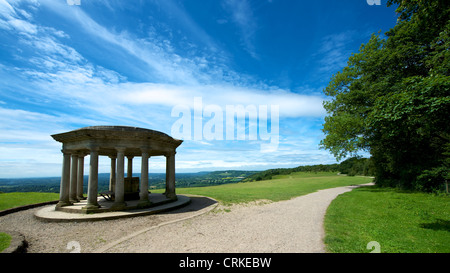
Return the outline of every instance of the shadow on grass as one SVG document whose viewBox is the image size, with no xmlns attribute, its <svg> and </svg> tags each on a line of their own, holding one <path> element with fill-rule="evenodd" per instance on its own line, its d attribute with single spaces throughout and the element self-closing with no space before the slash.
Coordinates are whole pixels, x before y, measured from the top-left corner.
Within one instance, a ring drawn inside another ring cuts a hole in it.
<svg viewBox="0 0 450 273">
<path fill-rule="evenodd" d="M 426 223 L 420 224 L 421 229 L 422 228 L 436 230 L 441 230 L 445 231 L 450 232 L 450 221 L 446 220 L 438 219 L 435 222 L 431 223 Z"/>
<path fill-rule="evenodd" d="M 393 188 L 383 187 L 381 187 L 377 185 L 373 185 L 369 186 L 361 186 L 355 189 L 355 190 L 369 192 L 379 193 L 382 192 L 392 192 Z"/>
<path fill-rule="evenodd" d="M 401 193 L 408 194 L 412 194 L 416 193 L 423 194 L 434 194 L 432 193 L 423 192 L 419 191 L 410 189 L 406 189 L 397 187 L 393 187 L 381 186 L 376 184 L 372 186 L 363 186 L 358 188 L 358 190 L 363 191 L 380 193 L 381 192 L 389 192 L 398 193 L 403 194 Z"/>
</svg>

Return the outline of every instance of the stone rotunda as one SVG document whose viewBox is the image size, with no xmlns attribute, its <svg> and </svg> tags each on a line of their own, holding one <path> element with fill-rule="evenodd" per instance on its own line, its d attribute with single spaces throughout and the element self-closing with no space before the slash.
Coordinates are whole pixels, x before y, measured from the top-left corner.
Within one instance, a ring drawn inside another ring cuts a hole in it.
<svg viewBox="0 0 450 273">
<path fill-rule="evenodd" d="M 90 126 L 68 132 L 52 135 L 55 140 L 62 143 L 63 160 L 59 202 L 57 204 L 55 210 L 60 211 L 84 213 L 91 213 L 124 210 L 149 207 L 153 206 L 148 189 L 149 158 L 153 156 L 166 156 L 166 192 L 155 199 L 160 203 L 165 203 L 177 200 L 177 196 L 175 192 L 175 159 L 176 149 L 183 141 L 175 139 L 164 133 L 148 129 L 124 126 Z M 102 202 L 108 205 L 100 205 L 98 187 L 98 162 L 99 156 L 108 156 L 111 160 L 111 167 L 109 191 L 100 193 L 110 202 Z M 83 195 L 84 159 L 85 155 L 90 156 L 87 200 Z M 132 161 L 134 157 L 141 157 L 141 177 L 132 177 Z M 127 175 L 125 178 L 125 158 L 127 158 Z M 76 203 L 84 205 L 76 207 Z"/>
</svg>

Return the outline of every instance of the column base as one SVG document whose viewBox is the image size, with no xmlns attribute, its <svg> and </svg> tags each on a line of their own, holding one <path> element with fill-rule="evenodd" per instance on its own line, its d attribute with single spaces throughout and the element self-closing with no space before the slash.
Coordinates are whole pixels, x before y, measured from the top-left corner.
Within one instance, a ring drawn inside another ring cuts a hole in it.
<svg viewBox="0 0 450 273">
<path fill-rule="evenodd" d="M 153 203 L 149 200 L 140 200 L 138 204 L 137 205 L 138 208 L 146 208 L 151 206 L 152 204 Z"/>
<path fill-rule="evenodd" d="M 176 200 L 178 199 L 176 194 L 174 193 L 165 193 L 165 194 L 167 198 L 172 200 Z"/>
<path fill-rule="evenodd" d="M 75 199 L 71 198 L 68 200 L 72 203 L 77 203 L 81 201 L 77 198 Z"/>
<path fill-rule="evenodd" d="M 70 206 L 74 204 L 69 201 L 62 201 L 60 200 L 56 205 L 57 208 L 61 207 Z"/>
<path fill-rule="evenodd" d="M 115 202 L 111 207 L 112 210 L 121 210 L 127 207 L 127 204 L 124 202 Z"/>
<path fill-rule="evenodd" d="M 94 211 L 100 208 L 101 207 L 98 203 L 96 204 L 87 204 L 86 206 L 82 207 L 82 210 L 85 211 Z"/>
</svg>

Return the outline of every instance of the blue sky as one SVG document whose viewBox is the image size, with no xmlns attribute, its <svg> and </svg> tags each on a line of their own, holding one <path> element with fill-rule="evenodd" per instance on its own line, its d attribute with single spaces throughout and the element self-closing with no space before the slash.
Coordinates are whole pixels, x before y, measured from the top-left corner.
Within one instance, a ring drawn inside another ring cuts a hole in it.
<svg viewBox="0 0 450 273">
<path fill-rule="evenodd" d="M 253 140 L 193 138 L 184 136 L 184 142 L 177 150 L 177 172 L 233 169 L 254 170 L 315 164 L 327 164 L 337 162 L 330 153 L 317 147 L 324 136 L 321 130 L 325 115 L 322 102 L 327 99 L 322 92 L 333 75 L 344 67 L 349 56 L 358 50 L 361 44 L 367 42 L 372 33 L 385 32 L 396 24 L 395 7 L 386 8 L 386 2 L 381 0 L 381 5 L 369 5 L 366 0 L 318 1 L 284 0 L 147 0 L 80 0 L 80 5 L 69 5 L 67 0 L 0 0 L 0 178 L 11 177 L 59 176 L 61 172 L 61 144 L 53 140 L 50 135 L 93 125 L 124 125 L 148 128 L 172 134 L 173 126 L 180 117 L 171 113 L 179 105 L 192 109 L 192 127 L 194 123 L 195 98 L 201 98 L 203 110 L 213 105 L 225 111 L 227 105 L 266 106 L 277 105 L 279 110 L 278 123 L 278 144 L 275 150 L 265 151 L 260 147 L 266 140 L 259 137 Z M 164 158 L 150 158 L 150 172 L 163 172 L 165 168 Z M 109 163 L 107 158 L 100 158 L 100 172 L 109 172 Z M 256 125 L 248 117 L 247 130 Z M 204 116 L 200 124 L 205 125 L 211 117 Z M 269 110 L 268 125 L 274 124 L 271 118 Z M 134 167 L 139 169 L 139 162 L 135 162 Z"/>
</svg>

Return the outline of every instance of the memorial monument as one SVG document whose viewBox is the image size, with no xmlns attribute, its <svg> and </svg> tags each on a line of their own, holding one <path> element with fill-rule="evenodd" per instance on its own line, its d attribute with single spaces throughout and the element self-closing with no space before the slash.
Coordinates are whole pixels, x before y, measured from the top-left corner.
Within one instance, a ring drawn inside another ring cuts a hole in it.
<svg viewBox="0 0 450 273">
<path fill-rule="evenodd" d="M 148 129 L 124 126 L 90 126 L 68 132 L 52 135 L 55 140 L 62 143 L 63 160 L 59 202 L 56 204 L 55 210 L 71 212 L 88 213 L 123 210 L 135 208 L 143 208 L 152 206 L 149 196 L 148 187 L 148 161 L 151 156 L 166 156 L 166 190 L 164 194 L 166 199 L 162 202 L 169 202 L 178 199 L 175 190 L 175 159 L 176 149 L 183 141 L 175 139 L 164 133 Z M 99 205 L 98 200 L 98 162 L 99 156 L 108 156 L 111 160 L 110 187 L 106 194 L 111 203 L 107 208 Z M 85 155 L 90 155 L 88 187 L 86 204 L 80 209 L 72 209 L 74 204 L 85 199 L 83 195 L 84 160 Z M 141 177 L 132 177 L 132 160 L 136 157 L 141 157 Z M 126 201 L 135 199 L 139 200 L 132 207 L 128 206 Z M 126 178 L 124 169 L 125 158 L 128 160 Z"/>
</svg>

